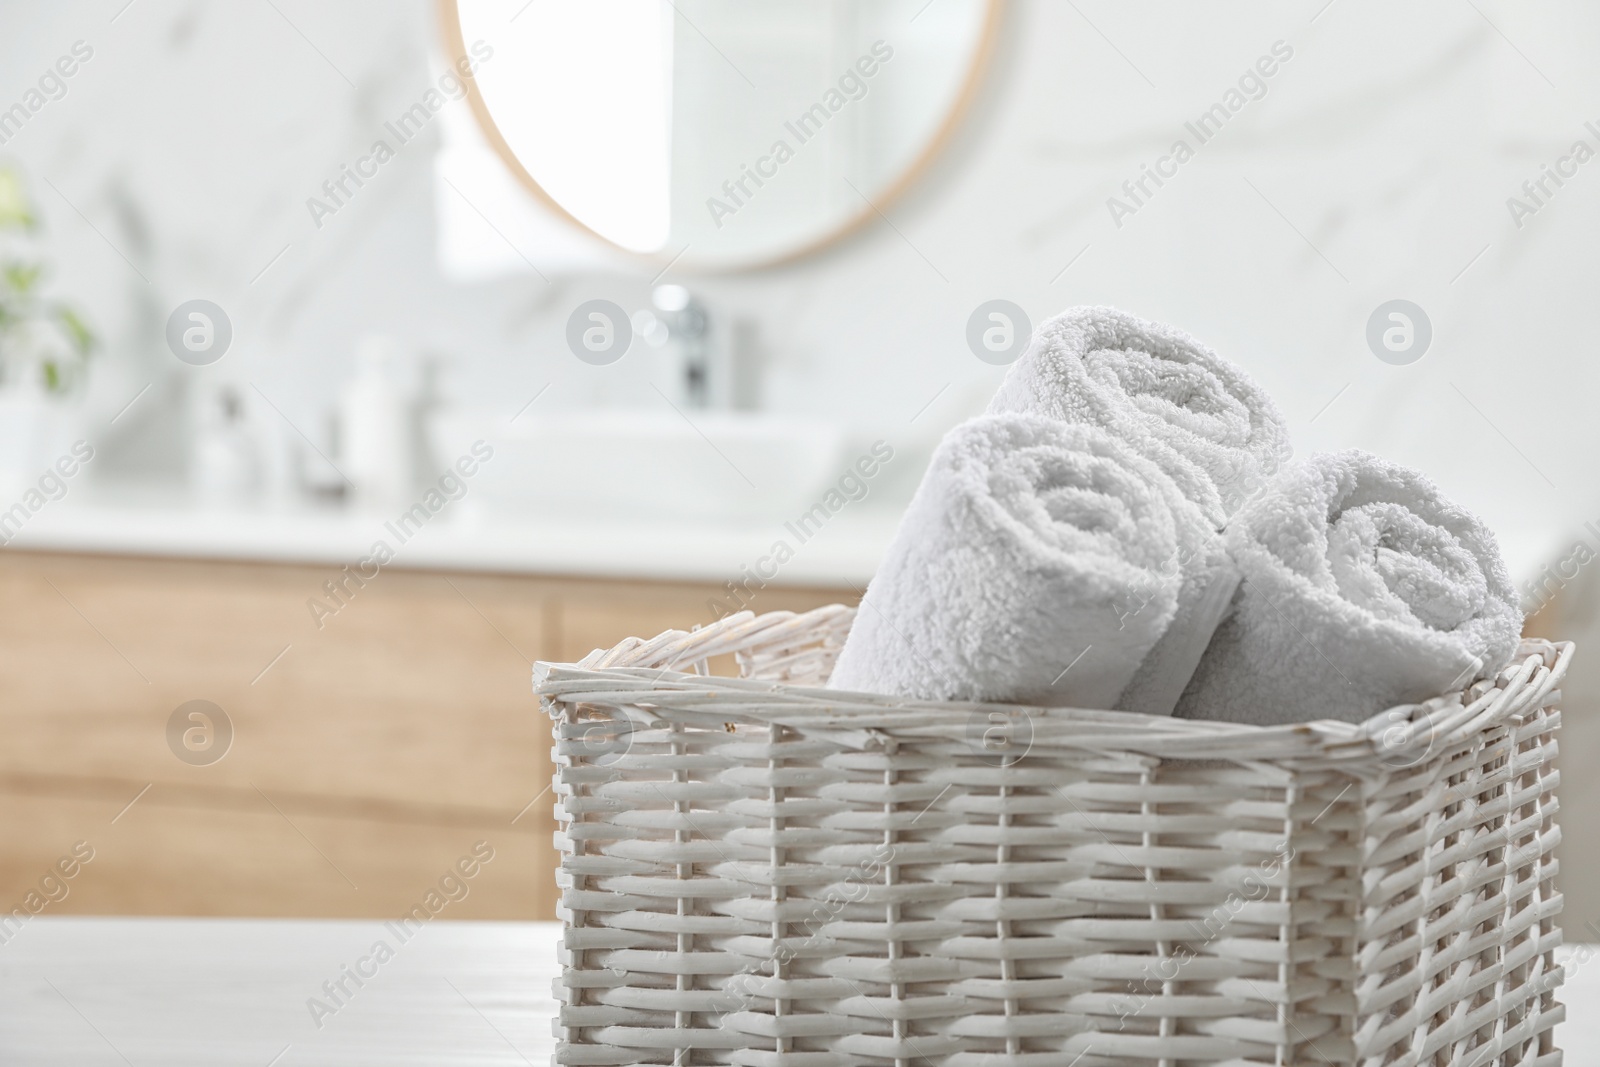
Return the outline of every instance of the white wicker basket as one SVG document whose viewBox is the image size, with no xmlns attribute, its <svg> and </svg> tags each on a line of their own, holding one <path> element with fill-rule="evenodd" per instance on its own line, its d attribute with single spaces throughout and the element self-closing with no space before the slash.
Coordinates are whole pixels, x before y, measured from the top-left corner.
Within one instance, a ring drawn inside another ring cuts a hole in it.
<svg viewBox="0 0 1600 1067">
<path fill-rule="evenodd" d="M 1531 641 L 1498 679 L 1355 726 L 1322 721 L 1272 729 L 1087 710 L 909 702 L 821 689 L 854 613 L 834 606 L 803 614 L 739 614 L 697 631 L 630 641 L 573 665 L 537 665 L 536 690 L 555 719 L 563 957 L 556 1062 L 578 1064 L 916 1065 L 1304 1064 L 1555 1065 L 1560 897 L 1554 886 L 1557 690 L 1573 646 Z M 707 659 L 735 652 L 743 678 L 709 677 Z"/>
</svg>

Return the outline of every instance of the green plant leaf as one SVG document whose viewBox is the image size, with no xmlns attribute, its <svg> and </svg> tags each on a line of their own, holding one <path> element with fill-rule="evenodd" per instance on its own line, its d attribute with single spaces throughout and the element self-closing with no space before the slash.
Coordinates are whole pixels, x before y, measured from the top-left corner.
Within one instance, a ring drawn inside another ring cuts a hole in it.
<svg viewBox="0 0 1600 1067">
<path fill-rule="evenodd" d="M 3 268 L 3 276 L 7 286 L 19 294 L 27 294 L 33 289 L 43 273 L 43 266 L 36 264 L 10 263 Z"/>
<path fill-rule="evenodd" d="M 57 320 L 66 332 L 79 355 L 86 356 L 92 352 L 96 344 L 96 339 L 93 333 L 72 308 L 64 305 L 58 305 L 55 310 Z"/>
<path fill-rule="evenodd" d="M 58 393 L 64 391 L 64 381 L 58 365 L 52 360 L 48 360 L 43 363 L 42 368 L 45 386 L 49 392 Z"/>
<path fill-rule="evenodd" d="M 0 167 L 0 228 L 7 228 L 31 230 L 36 226 L 36 220 L 18 172 L 14 168 Z"/>
</svg>

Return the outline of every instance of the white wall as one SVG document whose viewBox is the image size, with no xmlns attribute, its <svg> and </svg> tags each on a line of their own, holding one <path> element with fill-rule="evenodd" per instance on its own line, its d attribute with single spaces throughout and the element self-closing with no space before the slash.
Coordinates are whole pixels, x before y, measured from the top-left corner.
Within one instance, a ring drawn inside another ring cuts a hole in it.
<svg viewBox="0 0 1600 1067">
<path fill-rule="evenodd" d="M 917 428 L 946 424 L 981 401 L 999 375 L 965 350 L 964 320 L 978 302 L 1005 296 L 1040 318 L 1075 303 L 1106 302 L 1184 326 L 1248 368 L 1277 396 L 1302 451 L 1361 446 L 1420 467 L 1501 530 L 1518 570 L 1533 571 L 1600 512 L 1600 491 L 1588 476 L 1600 438 L 1591 400 L 1600 366 L 1590 357 L 1600 266 L 1591 244 L 1600 205 L 1600 162 L 1590 163 L 1519 230 L 1505 200 L 1578 137 L 1600 112 L 1593 58 L 1600 12 L 1571 1 L 1539 7 L 1437 0 L 1400 7 L 1369 0 L 1193 5 L 1017 0 L 983 97 L 937 170 L 889 213 L 894 221 L 793 267 L 695 282 L 718 316 L 759 319 L 769 362 L 767 406 L 882 425 L 893 434 L 948 384 Z M 170 307 L 194 295 L 220 302 L 235 320 L 235 351 L 208 373 L 253 382 L 313 434 L 361 334 L 376 329 L 457 358 L 455 390 L 467 401 L 512 411 L 552 380 L 542 404 L 659 402 L 633 357 L 607 369 L 579 365 L 560 342 L 567 311 L 594 295 L 642 306 L 648 273 L 512 279 L 467 287 L 444 282 L 435 263 L 431 143 L 408 145 L 348 207 L 315 228 L 304 201 L 431 83 L 435 15 L 427 0 L 215 3 L 140 0 L 115 18 L 125 0 L 0 3 L 0 107 L 5 107 L 78 38 L 94 46 L 94 59 L 0 151 L 56 185 L 76 209 L 38 182 L 58 259 L 58 287 L 85 303 L 110 339 L 94 401 L 108 411 L 169 365 L 158 332 Z M 1295 53 L 1252 102 L 1137 214 L 1115 227 L 1105 201 L 1281 38 Z M 1434 347 L 1414 366 L 1387 366 L 1367 351 L 1362 332 L 1374 306 L 1396 296 L 1419 302 L 1433 318 Z"/>
</svg>

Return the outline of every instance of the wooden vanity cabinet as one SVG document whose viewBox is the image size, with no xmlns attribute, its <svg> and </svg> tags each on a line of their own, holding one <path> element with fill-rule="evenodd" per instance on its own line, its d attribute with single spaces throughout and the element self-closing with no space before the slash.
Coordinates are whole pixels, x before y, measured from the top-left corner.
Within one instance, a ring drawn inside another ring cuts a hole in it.
<svg viewBox="0 0 1600 1067">
<path fill-rule="evenodd" d="M 406 571 L 390 567 L 358 587 L 331 567 L 0 551 L 0 861 L 0 908 L 25 914 L 103 914 L 397 917 L 424 900 L 483 841 L 494 854 L 439 913 L 452 918 L 547 919 L 555 915 L 548 727 L 529 689 L 533 659 L 571 660 L 625 638 L 711 621 L 711 585 Z M 855 597 L 851 590 L 767 589 L 755 608 L 800 610 Z M 205 700 L 223 713 L 194 718 L 180 707 Z M 233 736 L 222 758 L 212 760 L 230 724 Z"/>
</svg>

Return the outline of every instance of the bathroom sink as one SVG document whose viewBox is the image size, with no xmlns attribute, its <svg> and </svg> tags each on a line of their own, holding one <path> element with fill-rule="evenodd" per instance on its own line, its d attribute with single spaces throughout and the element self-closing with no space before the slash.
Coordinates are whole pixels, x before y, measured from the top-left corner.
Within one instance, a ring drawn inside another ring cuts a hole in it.
<svg viewBox="0 0 1600 1067">
<path fill-rule="evenodd" d="M 431 427 L 432 459 L 442 469 L 481 438 L 494 447 L 493 457 L 469 480 L 469 495 L 488 511 L 513 513 L 574 511 L 584 516 L 781 521 L 805 510 L 844 475 L 853 460 L 844 429 L 827 423 L 777 416 L 727 412 L 606 409 L 553 415 L 528 413 L 511 422 L 456 413 L 436 415 Z"/>
</svg>

